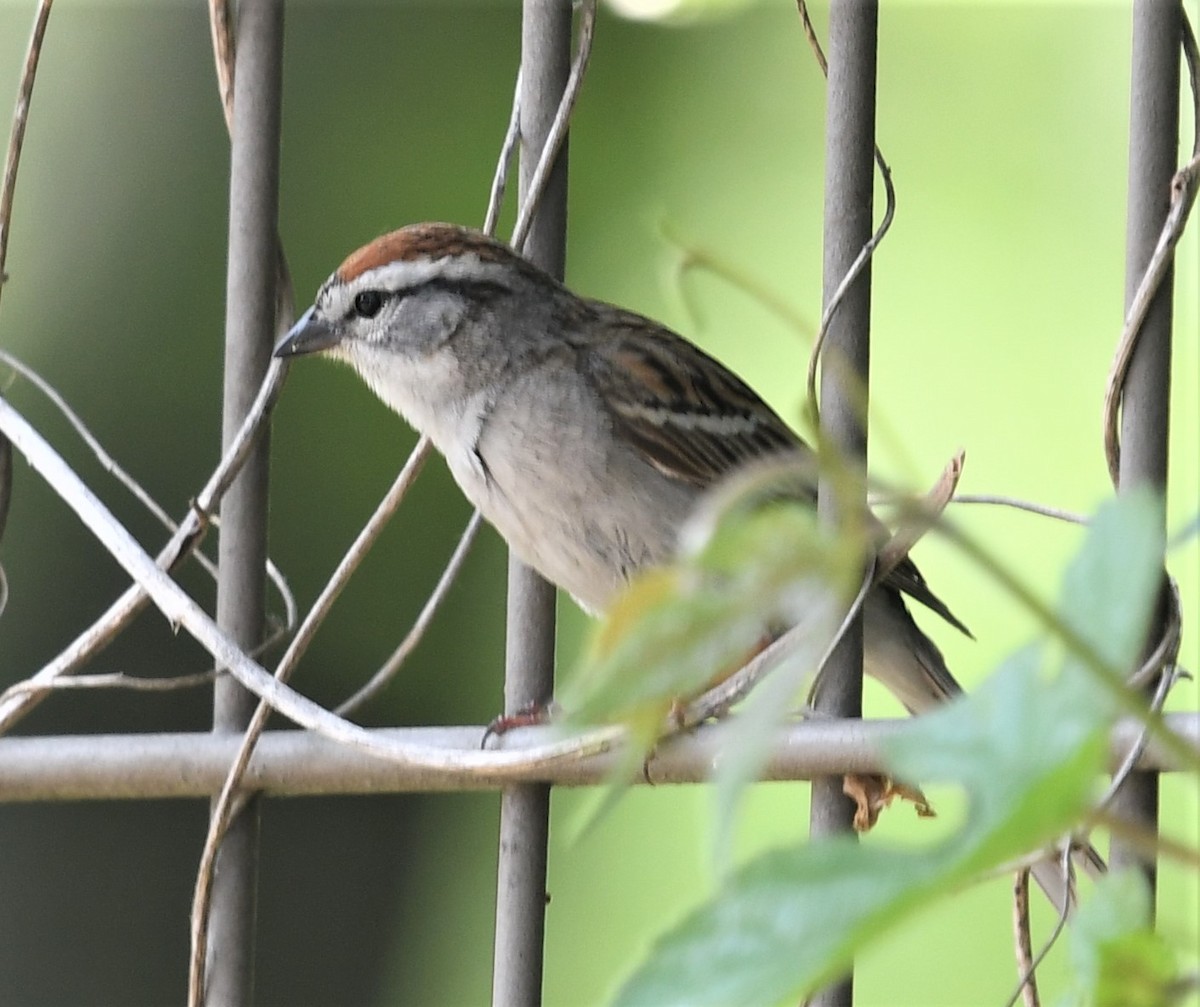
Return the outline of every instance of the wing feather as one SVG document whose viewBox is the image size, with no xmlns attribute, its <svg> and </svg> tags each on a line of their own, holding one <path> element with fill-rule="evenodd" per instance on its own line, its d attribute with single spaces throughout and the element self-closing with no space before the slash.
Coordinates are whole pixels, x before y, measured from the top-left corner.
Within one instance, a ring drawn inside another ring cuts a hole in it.
<svg viewBox="0 0 1200 1007">
<path fill-rule="evenodd" d="M 609 337 L 576 344 L 581 366 L 620 433 L 663 475 L 704 490 L 748 463 L 783 453 L 798 453 L 806 460 L 813 460 L 812 450 L 749 386 L 719 362 L 682 337 L 640 315 L 596 303 L 597 316 L 611 319 Z M 918 600 L 968 636 L 970 631 L 929 588 L 913 561 L 907 558 L 886 577 L 884 585 Z M 887 529 L 879 522 L 880 539 L 887 537 Z M 815 485 L 808 499 L 815 501 Z"/>
<path fill-rule="evenodd" d="M 667 476 L 704 489 L 750 461 L 783 452 L 808 451 L 807 446 L 747 384 L 692 343 L 641 316 L 604 307 L 614 318 L 609 339 L 579 347 L 583 366 L 618 429 L 638 448 L 652 465 Z"/>
</svg>

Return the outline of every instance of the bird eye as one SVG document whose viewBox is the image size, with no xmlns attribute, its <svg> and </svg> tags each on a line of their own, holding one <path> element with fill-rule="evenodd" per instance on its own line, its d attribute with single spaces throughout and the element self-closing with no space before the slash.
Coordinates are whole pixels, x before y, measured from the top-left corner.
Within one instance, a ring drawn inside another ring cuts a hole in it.
<svg viewBox="0 0 1200 1007">
<path fill-rule="evenodd" d="M 356 295 L 353 306 L 355 314 L 364 318 L 372 318 L 381 310 L 384 298 L 382 293 L 376 290 L 366 290 Z"/>
</svg>

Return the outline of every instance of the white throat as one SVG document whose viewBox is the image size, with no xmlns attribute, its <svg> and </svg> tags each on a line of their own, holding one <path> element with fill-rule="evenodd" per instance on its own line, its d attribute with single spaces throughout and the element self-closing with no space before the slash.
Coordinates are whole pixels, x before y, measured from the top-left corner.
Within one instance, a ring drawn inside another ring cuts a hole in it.
<svg viewBox="0 0 1200 1007">
<path fill-rule="evenodd" d="M 459 363 L 448 353 L 436 353 L 424 358 L 401 358 L 392 353 L 359 344 L 343 355 L 377 396 L 415 429 L 428 437 L 447 460 L 453 474 L 468 497 L 478 506 L 477 494 L 484 491 L 485 475 L 474 450 L 490 403 L 482 392 L 463 395 L 463 382 L 458 376 Z"/>
</svg>

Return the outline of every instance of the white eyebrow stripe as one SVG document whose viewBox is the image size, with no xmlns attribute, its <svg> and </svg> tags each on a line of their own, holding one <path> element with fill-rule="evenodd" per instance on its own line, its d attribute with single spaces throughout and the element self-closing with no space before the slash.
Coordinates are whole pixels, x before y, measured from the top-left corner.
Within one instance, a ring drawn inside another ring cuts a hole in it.
<svg viewBox="0 0 1200 1007">
<path fill-rule="evenodd" d="M 390 263 L 368 270 L 345 285 L 347 289 L 357 292 L 366 289 L 397 290 L 416 286 L 429 281 L 439 279 L 452 282 L 473 281 L 501 282 L 508 286 L 506 279 L 512 275 L 511 267 L 504 264 L 482 259 L 475 253 L 434 259 L 403 260 Z"/>
<path fill-rule="evenodd" d="M 323 306 L 330 317 L 343 316 L 357 294 L 366 290 L 393 292 L 412 288 L 433 280 L 444 280 L 450 282 L 484 282 L 498 284 L 511 289 L 512 268 L 504 263 L 482 258 L 475 252 L 433 259 L 399 260 L 369 269 L 348 282 L 340 280 L 336 273 L 326 283 Z"/>
</svg>

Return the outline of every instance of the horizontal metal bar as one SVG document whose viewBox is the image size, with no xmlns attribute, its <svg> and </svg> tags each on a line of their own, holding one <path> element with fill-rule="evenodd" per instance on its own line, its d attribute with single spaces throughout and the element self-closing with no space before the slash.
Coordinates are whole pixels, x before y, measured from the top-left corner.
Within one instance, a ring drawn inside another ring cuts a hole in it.
<svg viewBox="0 0 1200 1007">
<path fill-rule="evenodd" d="M 238 745 L 237 736 L 216 736 L 206 733 L 0 737 L 0 802 L 207 797 L 219 789 Z M 277 730 L 265 733 L 244 777 L 247 787 L 280 796 L 495 790 L 502 784 L 473 772 L 411 769 L 301 730 Z M 882 771 L 879 744 L 906 722 L 899 720 L 797 722 L 784 732 L 762 775 L 764 780 L 795 780 L 851 772 Z M 656 784 L 704 782 L 722 748 L 725 724 L 712 724 L 663 742 L 647 765 L 648 780 Z M 533 770 L 519 780 L 585 787 L 604 782 L 619 756 L 610 752 Z M 483 727 L 381 729 L 373 733 L 426 746 L 476 750 L 483 735 Z M 1137 738 L 1139 724 L 1131 719 L 1118 725 L 1112 738 L 1111 767 L 1118 765 Z M 1166 716 L 1167 725 L 1194 745 L 1200 745 L 1200 713 L 1177 713 Z M 507 750 L 545 743 L 554 728 L 532 728 L 513 730 L 502 739 Z M 1138 768 L 1169 771 L 1177 767 L 1151 742 Z M 639 771 L 633 782 L 644 782 Z"/>
</svg>

